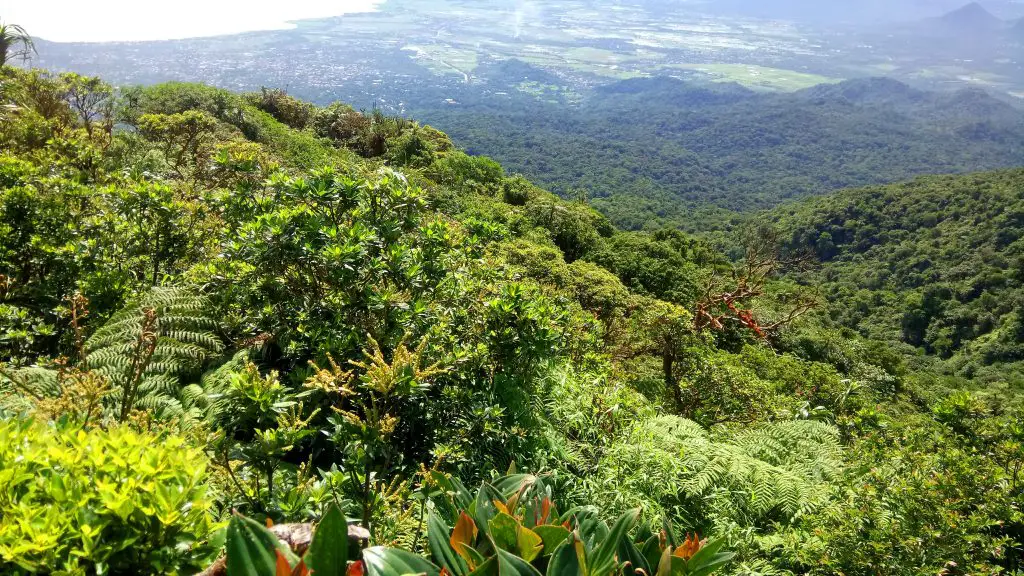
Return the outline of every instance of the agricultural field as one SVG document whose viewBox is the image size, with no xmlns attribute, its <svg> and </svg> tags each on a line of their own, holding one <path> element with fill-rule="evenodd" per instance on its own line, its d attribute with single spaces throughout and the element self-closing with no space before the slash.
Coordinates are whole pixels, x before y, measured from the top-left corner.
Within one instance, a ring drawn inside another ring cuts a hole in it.
<svg viewBox="0 0 1024 576">
<path fill-rule="evenodd" d="M 730 64 L 683 64 L 667 66 L 665 70 L 676 68 L 695 71 L 711 77 L 715 82 L 735 82 L 751 89 L 773 91 L 794 91 L 822 84 L 838 82 L 842 79 L 828 77 L 820 75 L 754 65 Z"/>
</svg>

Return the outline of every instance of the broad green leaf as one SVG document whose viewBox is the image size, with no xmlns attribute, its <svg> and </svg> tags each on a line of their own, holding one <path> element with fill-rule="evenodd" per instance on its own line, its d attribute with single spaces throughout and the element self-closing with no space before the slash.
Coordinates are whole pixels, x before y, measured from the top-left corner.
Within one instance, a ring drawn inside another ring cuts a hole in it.
<svg viewBox="0 0 1024 576">
<path fill-rule="evenodd" d="M 506 500 L 516 494 L 526 490 L 533 486 L 537 480 L 536 476 L 529 474 L 510 474 L 497 479 L 493 483 L 494 488 L 502 495 L 502 500 Z"/>
<path fill-rule="evenodd" d="M 621 562 L 627 562 L 632 568 L 627 573 L 635 572 L 641 570 L 648 575 L 652 574 L 650 566 L 646 558 L 636 546 L 633 542 L 631 538 L 626 537 L 621 539 L 618 549 L 618 557 Z"/>
<path fill-rule="evenodd" d="M 458 510 L 467 510 L 472 506 L 474 499 L 473 495 L 458 478 L 452 477 L 447 480 L 446 484 L 450 485 L 450 491 L 454 492 L 454 501 Z"/>
<path fill-rule="evenodd" d="M 469 572 L 469 568 L 466 562 L 453 548 L 454 534 L 449 538 L 450 529 L 445 523 L 435 512 L 431 511 L 427 521 L 427 541 L 433 560 L 454 576 L 466 576 Z"/>
<path fill-rule="evenodd" d="M 479 565 L 469 576 L 497 576 L 498 572 L 498 559 L 495 555 L 483 562 L 482 561 Z"/>
<path fill-rule="evenodd" d="M 324 516 L 314 532 L 312 541 L 305 557 L 306 565 L 318 576 L 344 576 L 347 568 L 348 554 L 348 527 L 346 519 L 336 505 L 332 505 Z"/>
<path fill-rule="evenodd" d="M 581 569 L 579 559 L 576 551 L 574 537 L 570 537 L 554 550 L 549 561 L 547 569 L 546 576 L 581 576 Z"/>
<path fill-rule="evenodd" d="M 731 561 L 735 554 L 731 553 L 720 553 L 715 555 L 698 567 L 689 566 L 689 576 L 707 576 Z"/>
<path fill-rule="evenodd" d="M 673 573 L 673 565 L 672 546 L 666 546 L 661 555 L 658 565 L 656 576 L 671 576 Z"/>
<path fill-rule="evenodd" d="M 624 514 L 619 518 L 602 541 L 595 548 L 586 562 L 589 576 L 607 576 L 618 572 L 617 568 L 616 551 L 618 550 L 620 541 L 626 537 L 639 517 L 640 509 L 635 509 Z"/>
<path fill-rule="evenodd" d="M 517 535 L 518 553 L 521 558 L 527 562 L 531 562 L 544 550 L 544 544 L 542 538 L 530 529 L 520 525 L 518 529 Z"/>
<path fill-rule="evenodd" d="M 493 503 L 496 500 L 503 500 L 503 496 L 490 484 L 484 483 L 480 487 L 469 513 L 479 530 L 488 533 L 490 520 L 497 514 L 497 510 Z"/>
<path fill-rule="evenodd" d="M 255 521 L 236 514 L 231 519 L 228 526 L 226 547 L 228 572 L 233 576 L 267 576 L 275 573 L 277 562 L 275 550 L 279 550 L 288 562 L 293 565 L 299 561 L 288 547 L 283 545 L 274 534 Z"/>
<path fill-rule="evenodd" d="M 483 565 L 487 559 L 475 548 L 471 547 L 462 547 L 462 551 L 466 554 L 463 556 L 471 567 L 479 567 Z M 477 568 L 473 568 L 474 572 Z"/>
<path fill-rule="evenodd" d="M 511 552 L 515 552 L 518 548 L 518 534 L 519 524 L 517 520 L 508 514 L 500 512 L 489 521 L 489 535 L 497 548 Z"/>
<path fill-rule="evenodd" d="M 569 530 L 562 526 L 558 525 L 541 525 L 533 528 L 534 532 L 542 538 L 545 555 L 551 555 L 566 539 L 570 534 Z"/>
<path fill-rule="evenodd" d="M 734 555 L 733 553 L 719 553 L 718 551 L 725 545 L 725 538 L 719 538 L 704 545 L 687 563 L 687 571 L 689 576 L 706 576 L 730 561 Z"/>
<path fill-rule="evenodd" d="M 569 518 L 574 519 L 576 530 L 580 539 L 584 544 L 586 548 L 590 549 L 595 547 L 606 539 L 609 529 L 606 523 L 601 520 L 598 510 L 592 506 L 585 506 L 575 508 L 565 515 Z"/>
<path fill-rule="evenodd" d="M 661 559 L 662 551 L 661 549 L 659 536 L 653 535 L 645 542 L 641 550 L 642 553 L 647 562 L 648 567 L 652 569 L 657 568 Z M 648 572 L 648 574 L 653 575 L 653 572 Z"/>
<path fill-rule="evenodd" d="M 725 544 L 725 538 L 719 538 L 704 544 L 689 560 L 690 566 L 698 566 L 714 556 Z"/>
<path fill-rule="evenodd" d="M 498 576 L 541 576 L 538 570 L 525 560 L 509 552 L 500 549 L 497 550 L 498 566 Z"/>
<path fill-rule="evenodd" d="M 399 549 L 383 547 L 372 547 L 363 551 L 363 560 L 367 576 L 400 576 L 424 574 L 428 576 L 439 576 L 440 569 L 429 561 L 414 553 Z"/>
<path fill-rule="evenodd" d="M 676 536 L 674 528 L 670 518 L 666 517 L 663 520 L 663 530 L 666 536 L 668 546 L 674 548 L 678 547 L 680 543 Z"/>
</svg>

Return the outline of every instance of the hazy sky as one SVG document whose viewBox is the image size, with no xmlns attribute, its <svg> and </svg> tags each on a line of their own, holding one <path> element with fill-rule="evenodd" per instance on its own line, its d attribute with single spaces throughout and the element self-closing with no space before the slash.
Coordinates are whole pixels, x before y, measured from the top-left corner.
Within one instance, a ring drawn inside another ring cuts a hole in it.
<svg viewBox="0 0 1024 576">
<path fill-rule="evenodd" d="M 246 31 L 286 28 L 289 20 L 335 16 L 346 13 L 371 11 L 381 1 L 377 0 L 109 0 L 94 0 L 87 2 L 67 0 L 0 0 L 0 20 L 21 25 L 33 36 L 53 41 L 110 41 L 171 39 L 236 33 Z"/>
</svg>

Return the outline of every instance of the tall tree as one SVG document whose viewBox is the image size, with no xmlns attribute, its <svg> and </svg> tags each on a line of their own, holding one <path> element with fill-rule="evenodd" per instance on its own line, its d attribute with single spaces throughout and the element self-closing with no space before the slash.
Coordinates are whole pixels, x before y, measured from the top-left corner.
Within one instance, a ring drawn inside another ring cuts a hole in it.
<svg viewBox="0 0 1024 576">
<path fill-rule="evenodd" d="M 0 67 L 6 65 L 8 61 L 17 58 L 25 60 L 29 59 L 36 51 L 33 39 L 28 34 L 20 25 L 0 23 Z"/>
</svg>

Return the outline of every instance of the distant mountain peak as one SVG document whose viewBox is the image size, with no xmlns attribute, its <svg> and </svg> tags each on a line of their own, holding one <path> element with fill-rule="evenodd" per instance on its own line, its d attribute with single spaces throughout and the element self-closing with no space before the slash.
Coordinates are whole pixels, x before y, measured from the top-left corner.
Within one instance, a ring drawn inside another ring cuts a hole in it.
<svg viewBox="0 0 1024 576">
<path fill-rule="evenodd" d="M 954 11 L 948 13 L 938 19 L 943 25 L 955 29 L 970 31 L 981 31 L 998 29 L 1004 25 L 1003 21 L 994 15 L 978 2 L 973 2 Z"/>
</svg>

